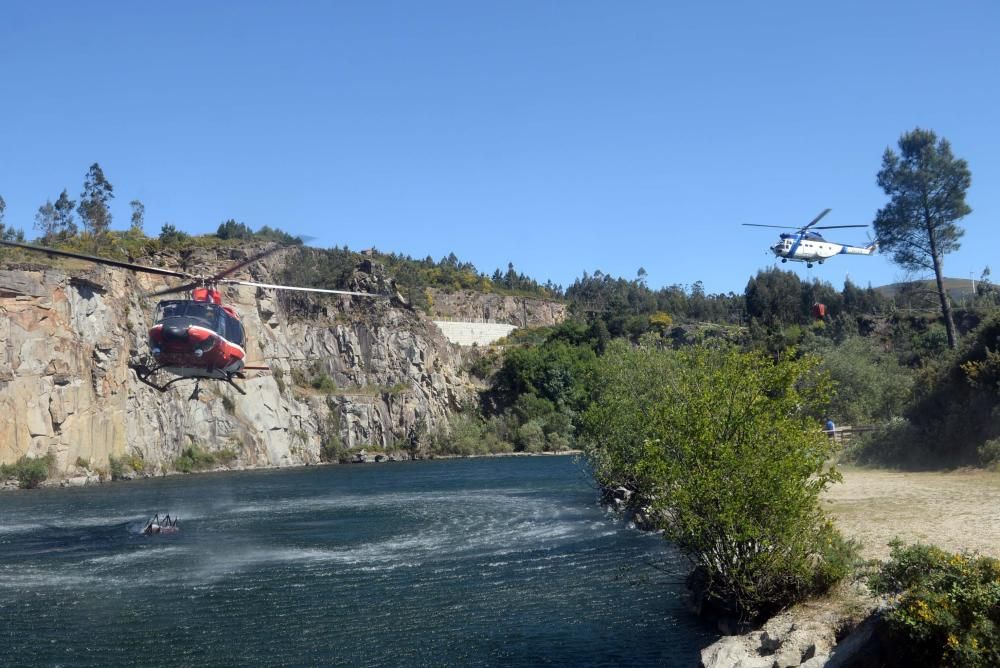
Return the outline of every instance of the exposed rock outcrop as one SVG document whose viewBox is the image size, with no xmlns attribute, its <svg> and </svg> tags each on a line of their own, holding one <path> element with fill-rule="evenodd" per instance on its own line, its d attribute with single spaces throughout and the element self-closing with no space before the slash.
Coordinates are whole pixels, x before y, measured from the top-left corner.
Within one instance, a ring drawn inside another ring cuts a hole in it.
<svg viewBox="0 0 1000 668">
<path fill-rule="evenodd" d="M 432 318 L 437 319 L 448 319 L 474 322 L 479 321 L 503 323 L 520 327 L 551 326 L 563 322 L 567 316 L 567 304 L 557 301 L 527 297 L 504 295 L 463 290 L 450 292 L 434 288 L 428 289 L 430 296 Z"/>
<path fill-rule="evenodd" d="M 129 365 L 148 353 L 146 338 L 156 300 L 143 300 L 137 295 L 164 287 L 163 278 L 83 263 L 60 262 L 57 266 L 13 265 L 0 259 L 0 452 L 0 463 L 11 463 L 22 455 L 37 456 L 54 453 L 56 475 L 78 482 L 85 468 L 107 468 L 110 457 L 141 458 L 145 472 L 168 470 L 184 448 L 195 444 L 208 451 L 235 450 L 237 466 L 280 466 L 319 462 L 322 441 L 337 438 L 348 447 L 398 448 L 419 427 L 433 428 L 474 395 L 472 386 L 462 369 L 461 350 L 449 344 L 429 320 L 392 299 L 375 301 L 349 297 L 288 295 L 246 286 L 225 289 L 226 302 L 235 305 L 247 329 L 247 361 L 270 365 L 273 373 L 253 374 L 243 384 L 246 397 L 220 382 L 202 381 L 196 393 L 194 381 L 183 381 L 163 394 L 139 382 Z M 260 249 L 198 250 L 180 259 L 201 272 L 216 271 L 259 250 Z M 356 276 L 355 284 L 395 297 L 392 283 L 370 264 Z M 281 252 L 237 275 L 272 283 L 284 259 Z M 307 371 L 327 375 L 337 387 L 319 390 L 294 384 Z M 153 258 L 142 261 L 177 266 L 177 258 Z"/>
<path fill-rule="evenodd" d="M 761 628 L 743 635 L 727 635 L 701 651 L 701 665 L 705 668 L 787 668 L 795 666 L 825 666 L 880 665 L 867 660 L 878 652 L 873 633 L 875 618 L 869 616 L 875 604 L 862 590 L 850 585 L 843 585 L 831 596 L 806 601 L 772 617 Z"/>
</svg>

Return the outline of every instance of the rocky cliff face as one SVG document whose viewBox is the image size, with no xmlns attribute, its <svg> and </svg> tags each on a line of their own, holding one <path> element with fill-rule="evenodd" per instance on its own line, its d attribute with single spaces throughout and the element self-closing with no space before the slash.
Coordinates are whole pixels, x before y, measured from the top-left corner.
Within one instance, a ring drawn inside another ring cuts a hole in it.
<svg viewBox="0 0 1000 668">
<path fill-rule="evenodd" d="M 59 266 L 13 265 L 0 257 L 0 463 L 11 463 L 21 456 L 55 455 L 55 474 L 64 477 L 81 474 L 78 462 L 105 469 L 111 457 L 142 458 L 144 471 L 168 470 L 184 448 L 194 445 L 209 451 L 235 451 L 237 466 L 280 466 L 319 462 L 322 444 L 336 438 L 349 447 L 399 448 L 420 425 L 431 429 L 445 422 L 449 413 L 474 397 L 474 389 L 462 369 L 461 351 L 448 343 L 430 321 L 395 301 L 329 296 L 276 295 L 274 291 L 242 286 L 225 290 L 226 302 L 237 307 L 247 331 L 247 362 L 270 365 L 272 373 L 248 373 L 245 397 L 221 382 L 185 380 L 162 393 L 141 383 L 129 365 L 148 353 L 146 338 L 156 301 L 137 296 L 165 286 L 162 278 L 78 262 L 59 262 Z M 200 272 L 211 272 L 244 258 L 255 249 L 198 252 L 184 259 Z M 284 259 L 280 253 L 236 276 L 272 283 Z M 391 293 L 387 280 L 369 265 L 355 275 L 356 286 Z M 309 381 L 322 378 L 322 389 L 309 388 Z"/>
<path fill-rule="evenodd" d="M 560 302 L 542 299 L 467 291 L 448 292 L 438 289 L 429 289 L 433 318 L 439 318 L 466 321 L 484 321 L 510 324 L 519 327 L 557 325 L 567 318 L 567 305 Z"/>
</svg>

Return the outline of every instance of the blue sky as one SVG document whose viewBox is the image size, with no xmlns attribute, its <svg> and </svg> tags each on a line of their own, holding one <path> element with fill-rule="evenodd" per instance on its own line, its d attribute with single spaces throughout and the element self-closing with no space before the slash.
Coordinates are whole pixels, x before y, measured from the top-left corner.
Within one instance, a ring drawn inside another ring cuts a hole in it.
<svg viewBox="0 0 1000 668">
<path fill-rule="evenodd" d="M 905 131 L 921 125 L 947 138 L 973 171 L 963 250 L 945 258 L 946 274 L 962 278 L 993 265 L 1000 240 L 1000 133 L 999 122 L 1000 4 L 989 2 L 553 2 L 39 3 L 5 2 L 0 27 L 0 193 L 7 202 L 7 223 L 30 231 L 36 209 L 66 187 L 76 199 L 89 164 L 98 161 L 115 188 L 114 227 L 127 228 L 131 198 L 145 202 L 147 233 L 155 235 L 166 221 L 193 233 L 211 232 L 227 217 L 316 237 L 315 246 L 370 247 L 438 258 L 452 252 L 488 272 L 511 261 L 526 274 L 566 285 L 586 269 L 631 277 L 643 266 L 653 286 L 702 280 L 709 291 L 742 291 L 749 276 L 774 262 L 765 252 L 776 231 L 740 227 L 741 223 L 802 225 L 829 206 L 828 225 L 868 223 L 886 200 L 874 181 L 883 151 Z M 860 285 L 893 282 L 904 274 L 883 257 L 838 259 L 802 273 L 842 284 L 845 274 Z M 865 230 L 844 230 L 832 239 L 863 243 Z"/>
</svg>

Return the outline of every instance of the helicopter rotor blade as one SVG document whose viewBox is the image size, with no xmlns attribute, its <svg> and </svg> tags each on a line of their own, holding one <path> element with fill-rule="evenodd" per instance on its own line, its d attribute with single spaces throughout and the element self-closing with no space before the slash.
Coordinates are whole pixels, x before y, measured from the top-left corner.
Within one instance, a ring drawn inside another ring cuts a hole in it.
<svg viewBox="0 0 1000 668">
<path fill-rule="evenodd" d="M 297 291 L 355 296 L 386 299 L 391 298 L 387 295 L 352 291 L 289 286 L 273 284 L 269 284 L 231 279 L 224 279 L 219 281 L 221 283 L 273 289 Z"/>
<path fill-rule="evenodd" d="M 813 229 L 827 229 L 850 228 L 867 228 L 869 225 L 854 224 L 856 225 L 846 225 L 824 226 L 818 226 Z"/>
<path fill-rule="evenodd" d="M 144 298 L 148 298 L 162 296 L 181 292 L 185 292 L 197 287 L 203 283 L 202 281 L 196 281 L 149 293 L 145 293 L 141 295 Z"/>
<path fill-rule="evenodd" d="M 276 252 L 289 246 L 276 245 L 235 264 L 211 277 L 207 282 L 219 281 L 244 267 L 267 257 Z"/>
<path fill-rule="evenodd" d="M 785 229 L 795 229 L 797 230 L 802 228 L 790 226 L 783 226 L 760 224 L 754 224 L 744 223 L 743 226 L 750 226 L 770 228 Z"/>
<path fill-rule="evenodd" d="M 0 240 L 0 244 L 4 245 L 47 254 L 51 256 L 59 256 L 79 259 L 138 272 L 189 279 L 193 277 L 192 274 L 133 263 L 68 251 L 10 241 Z"/>
<path fill-rule="evenodd" d="M 810 222 L 808 224 L 801 228 L 804 231 L 815 225 L 833 209 L 827 208 L 818 215 Z"/>
</svg>

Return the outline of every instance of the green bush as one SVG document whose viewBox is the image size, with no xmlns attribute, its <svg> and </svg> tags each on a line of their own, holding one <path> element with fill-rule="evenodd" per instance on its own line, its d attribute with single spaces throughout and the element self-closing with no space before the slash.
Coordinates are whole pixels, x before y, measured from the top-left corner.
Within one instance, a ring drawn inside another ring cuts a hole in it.
<svg viewBox="0 0 1000 668">
<path fill-rule="evenodd" d="M 543 424 L 539 419 L 532 419 L 520 426 L 518 430 L 517 441 L 517 445 L 519 450 L 530 453 L 538 453 L 544 451 L 545 441 L 545 436 Z"/>
<path fill-rule="evenodd" d="M 313 362 L 308 369 L 294 368 L 291 371 L 292 379 L 294 384 L 300 387 L 310 387 L 315 390 L 329 394 L 338 392 L 338 388 L 335 382 L 321 366 L 318 362 Z"/>
<path fill-rule="evenodd" d="M 0 465 L 0 476 L 17 478 L 19 487 L 23 489 L 35 488 L 42 482 L 48 478 L 51 466 L 54 462 L 54 456 L 51 452 L 42 457 L 31 458 L 26 455 L 22 456 L 12 465 Z"/>
<path fill-rule="evenodd" d="M 698 589 L 708 607 L 750 621 L 825 589 L 847 572 L 855 550 L 823 517 L 818 495 L 840 475 L 825 465 L 836 445 L 822 433 L 819 421 L 829 395 L 829 377 L 817 371 L 818 359 L 783 356 L 777 361 L 763 354 L 699 348 L 665 351 L 611 346 L 598 367 L 598 397 L 587 414 L 588 450 L 600 482 L 630 486 L 642 503 L 651 507 L 653 521 L 694 565 Z"/>
<path fill-rule="evenodd" d="M 892 644 L 894 665 L 951 665 L 975 667 L 1000 666 L 1000 560 L 969 554 L 950 554 L 936 547 L 924 545 L 903 546 L 900 541 L 891 543 L 891 558 L 868 578 L 870 588 L 876 594 L 893 596 L 896 604 L 882 617 Z"/>
<path fill-rule="evenodd" d="M 806 349 L 810 352 L 815 352 L 823 361 L 822 365 L 837 385 L 830 407 L 830 413 L 838 423 L 854 425 L 882 422 L 901 415 L 911 394 L 914 374 L 911 370 L 900 365 L 895 356 L 886 352 L 870 339 L 855 336 L 847 339 L 839 345 L 835 345 L 827 339 L 815 338 Z"/>
<path fill-rule="evenodd" d="M 90 465 L 90 460 L 82 457 L 78 457 L 75 462 L 75 465 L 80 468 L 89 469 Z"/>
<path fill-rule="evenodd" d="M 235 450 L 228 448 L 213 452 L 203 449 L 196 444 L 182 450 L 180 457 L 174 460 L 174 468 L 179 471 L 187 473 L 214 467 L 214 466 L 228 464 L 235 460 L 238 454 Z"/>
<path fill-rule="evenodd" d="M 475 411 L 468 411 L 451 416 L 447 428 L 438 429 L 428 436 L 429 451 L 434 454 L 470 456 L 501 452 L 509 452 L 513 449 L 511 444 L 499 436 L 500 421 L 495 419 L 485 420 Z"/>
<path fill-rule="evenodd" d="M 987 441 L 977 449 L 981 463 L 985 466 L 996 469 L 1000 467 L 1000 438 L 995 438 Z"/>
<path fill-rule="evenodd" d="M 322 392 L 331 393 L 338 391 L 337 385 L 329 375 L 325 373 L 321 373 L 313 377 L 309 385 L 314 389 Z"/>
<path fill-rule="evenodd" d="M 109 469 L 112 480 L 117 480 L 124 479 L 129 470 L 136 473 L 142 473 L 145 469 L 145 462 L 141 453 L 134 452 L 118 457 L 109 454 Z"/>
<path fill-rule="evenodd" d="M 125 461 L 123 458 L 119 458 L 109 454 L 108 460 L 109 462 L 109 468 L 112 480 L 119 480 L 124 477 L 125 469 Z"/>
</svg>

